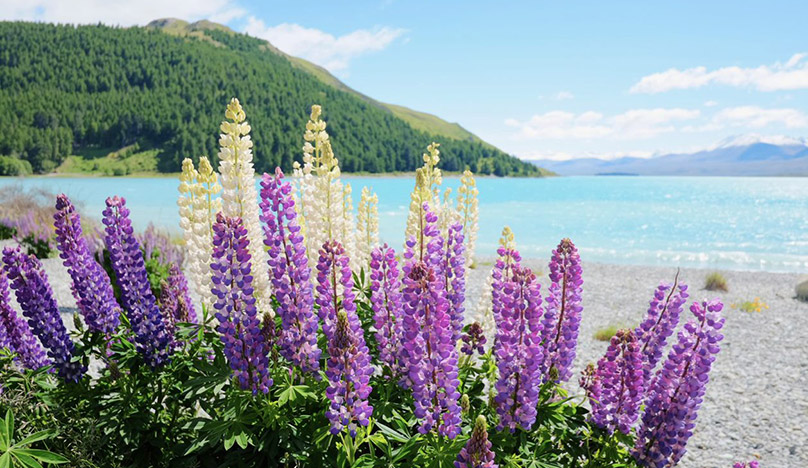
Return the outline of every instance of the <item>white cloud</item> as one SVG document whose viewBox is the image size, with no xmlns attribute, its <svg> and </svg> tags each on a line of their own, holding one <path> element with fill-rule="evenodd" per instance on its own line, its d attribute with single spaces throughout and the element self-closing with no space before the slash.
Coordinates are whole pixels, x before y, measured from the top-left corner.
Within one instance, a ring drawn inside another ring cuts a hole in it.
<svg viewBox="0 0 808 468">
<path fill-rule="evenodd" d="M 650 151 L 627 151 L 605 152 L 595 152 L 587 151 L 576 153 L 572 153 L 560 151 L 560 152 L 529 153 L 525 155 L 520 156 L 520 159 L 527 160 L 545 160 L 562 161 L 580 158 L 595 158 L 609 160 L 618 159 L 624 157 L 649 158 L 656 156 L 659 153 Z"/>
<path fill-rule="evenodd" d="M 404 34 L 407 30 L 396 28 L 385 27 L 370 29 L 360 29 L 338 37 L 314 28 L 308 28 L 295 24 L 284 23 L 274 26 L 268 26 L 261 20 L 251 16 L 248 20 L 245 30 L 248 34 L 270 41 L 274 46 L 291 55 L 304 58 L 326 68 L 331 71 L 338 71 L 346 69 L 352 59 L 367 53 L 383 50 Z"/>
<path fill-rule="evenodd" d="M 20 20 L 78 24 L 102 23 L 122 26 L 143 25 L 154 19 L 169 17 L 174 17 L 186 20 L 210 19 L 214 21 L 225 22 L 244 16 L 245 11 L 232 0 L 143 0 L 137 1 L 123 0 L 0 0 L 0 9 L 4 20 Z"/>
<path fill-rule="evenodd" d="M 713 100 L 707 100 L 709 101 L 705 101 L 703 105 L 706 107 L 714 107 L 718 105 L 718 102 Z"/>
<path fill-rule="evenodd" d="M 664 92 L 676 89 L 689 89 L 698 88 L 711 84 L 716 84 L 744 88 L 752 88 L 762 91 L 771 91 L 804 89 L 808 88 L 808 61 L 804 60 L 808 55 L 804 53 L 794 54 L 786 63 L 776 63 L 772 65 L 763 65 L 753 68 L 744 68 L 735 66 L 720 68 L 710 71 L 703 66 L 683 70 L 672 68 L 666 71 L 645 76 L 629 90 L 633 93 L 647 93 L 651 94 Z"/>
<path fill-rule="evenodd" d="M 569 100 L 574 99 L 574 94 L 568 91 L 560 91 L 553 96 L 553 99 L 558 101 Z"/>
<path fill-rule="evenodd" d="M 652 138 L 661 134 L 675 131 L 674 122 L 697 119 L 700 115 L 700 110 L 673 108 L 657 108 L 655 109 L 634 109 L 607 118 L 601 113 L 590 111 L 579 114 L 558 110 L 536 115 L 523 122 L 511 118 L 506 120 L 505 125 L 519 129 L 518 137 L 528 139 L 590 139 L 607 138 L 619 140 L 632 140 Z"/>
<path fill-rule="evenodd" d="M 722 109 L 712 118 L 712 123 L 719 126 L 741 127 L 750 128 L 762 128 L 771 125 L 781 125 L 787 128 L 804 128 L 808 127 L 808 115 L 796 109 L 790 108 L 770 109 L 766 109 L 755 106 L 741 106 Z"/>
</svg>

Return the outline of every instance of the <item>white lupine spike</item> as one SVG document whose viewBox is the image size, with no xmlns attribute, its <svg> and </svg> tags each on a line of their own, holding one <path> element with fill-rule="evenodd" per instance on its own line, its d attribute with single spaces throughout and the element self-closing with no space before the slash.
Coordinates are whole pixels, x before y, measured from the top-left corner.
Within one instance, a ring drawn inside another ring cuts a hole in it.
<svg viewBox="0 0 808 468">
<path fill-rule="evenodd" d="M 489 273 L 484 284 L 479 301 L 477 305 L 475 316 L 476 320 L 479 320 L 487 339 L 488 347 L 493 343 L 493 339 L 496 333 L 496 324 L 493 317 L 493 268 Z"/>
<path fill-rule="evenodd" d="M 457 205 L 456 209 L 463 225 L 466 259 L 466 267 L 469 268 L 474 265 L 475 247 L 479 229 L 478 191 L 473 174 L 469 169 L 466 169 L 461 178 L 461 184 L 458 190 Z"/>
<path fill-rule="evenodd" d="M 249 249 L 251 260 L 254 294 L 256 305 L 260 313 L 268 312 L 273 313 L 270 303 L 269 279 L 267 262 L 268 258 L 263 242 L 263 234 L 259 219 L 258 196 L 255 185 L 255 175 L 252 150 L 253 144 L 249 135 L 250 125 L 245 121 L 246 115 L 238 100 L 234 98 L 230 102 L 226 111 L 227 120 L 222 122 L 221 127 L 219 159 L 219 172 L 221 176 L 222 194 L 222 211 L 225 216 L 241 218 L 249 240 Z"/>
<path fill-rule="evenodd" d="M 431 209 L 435 211 L 440 215 L 440 203 L 439 188 L 442 182 L 442 175 L 441 170 L 436 167 L 440 159 L 439 144 L 433 142 L 427 148 L 427 152 L 423 154 L 424 166 L 416 170 L 416 183 L 412 193 L 405 233 L 405 241 L 411 237 L 418 238 L 423 216 L 423 203 L 428 203 Z"/>
<path fill-rule="evenodd" d="M 378 218 L 378 196 L 367 187 L 363 187 L 359 204 L 358 209 L 356 249 L 359 261 L 359 265 L 367 270 L 370 261 L 371 251 L 379 245 Z"/>
</svg>

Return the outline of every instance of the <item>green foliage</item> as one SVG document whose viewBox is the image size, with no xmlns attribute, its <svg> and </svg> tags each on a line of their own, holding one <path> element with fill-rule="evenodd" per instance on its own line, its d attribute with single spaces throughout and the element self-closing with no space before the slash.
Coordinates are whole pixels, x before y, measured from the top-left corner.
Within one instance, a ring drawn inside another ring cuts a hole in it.
<svg viewBox="0 0 808 468">
<path fill-rule="evenodd" d="M 116 151 L 103 151 L 106 155 L 92 157 L 93 151 L 85 151 L 86 155 L 72 155 L 67 157 L 56 170 L 56 172 L 69 174 L 82 173 L 93 173 L 108 176 L 121 176 L 139 174 L 147 174 L 157 172 L 160 150 L 155 149 L 140 151 L 138 143 Z"/>
<path fill-rule="evenodd" d="M 98 25 L 82 26 L 0 22 L 0 144 L 0 153 L 28 162 L 35 173 L 51 172 L 64 163 L 67 157 L 91 148 L 123 148 L 136 143 L 154 149 L 158 172 L 178 172 L 183 158 L 217 154 L 218 130 L 223 106 L 235 95 L 246 103 L 255 147 L 255 166 L 258 173 L 280 166 L 288 172 L 299 155 L 303 139 L 297 130 L 304 127 L 311 104 L 323 104 L 335 152 L 345 172 L 378 172 L 411 171 L 420 166 L 423 149 L 432 141 L 441 141 L 442 169 L 461 172 L 467 165 L 478 174 L 511 175 L 540 175 L 540 170 L 481 142 L 440 137 L 412 127 L 387 108 L 348 91 L 329 85 L 273 49 L 264 41 L 211 26 L 197 30 L 193 35 L 179 36 L 148 28 L 117 28 Z M 103 172 L 109 168 L 100 161 L 84 157 L 69 160 L 66 167 Z M 112 168 L 122 164 L 110 162 Z"/>
<path fill-rule="evenodd" d="M 33 170 L 31 165 L 28 161 L 19 159 L 13 157 L 0 155 L 0 176 L 19 176 L 31 174 Z"/>
<path fill-rule="evenodd" d="M 599 341 L 610 341 L 612 337 L 616 334 L 620 327 L 613 325 L 608 325 L 610 326 L 600 328 L 593 334 L 593 338 Z"/>
<path fill-rule="evenodd" d="M 27 468 L 41 468 L 43 464 L 61 464 L 69 462 L 66 458 L 48 450 L 32 448 L 35 443 L 52 438 L 55 434 L 55 430 L 44 430 L 36 432 L 18 440 L 15 431 L 14 415 L 11 409 L 7 409 L 4 420 L 0 421 L 0 468 L 22 467 Z"/>
<path fill-rule="evenodd" d="M 711 291 L 719 291 L 728 292 L 728 286 L 727 281 L 723 275 L 717 272 L 713 272 L 708 275 L 705 280 L 705 284 L 704 289 Z"/>
</svg>

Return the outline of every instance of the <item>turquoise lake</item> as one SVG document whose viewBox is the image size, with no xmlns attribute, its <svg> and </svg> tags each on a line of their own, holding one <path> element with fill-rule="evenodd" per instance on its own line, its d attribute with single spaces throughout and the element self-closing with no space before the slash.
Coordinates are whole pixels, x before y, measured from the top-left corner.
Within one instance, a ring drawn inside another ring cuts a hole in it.
<svg viewBox="0 0 808 468">
<path fill-rule="evenodd" d="M 480 230 L 477 252 L 482 255 L 494 254 L 500 232 L 505 224 L 512 228 L 523 256 L 549 258 L 550 252 L 562 237 L 570 237 L 578 246 L 585 261 L 745 270 L 808 272 L 808 178 L 623 177 L 563 177 L 542 179 L 512 179 L 482 178 L 478 180 L 480 195 Z M 65 193 L 82 206 L 83 214 L 100 218 L 106 196 L 118 194 L 127 199 L 136 228 L 143 229 L 150 222 L 178 233 L 177 180 L 172 178 L 73 178 L 36 177 L 23 179 L 0 178 L 0 186 L 13 184 Z M 352 184 L 355 205 L 363 186 L 369 186 L 379 195 L 380 237 L 398 249 L 402 244 L 412 179 L 393 177 L 343 177 L 344 181 Z M 459 178 L 444 178 L 444 187 L 458 188 Z"/>
</svg>

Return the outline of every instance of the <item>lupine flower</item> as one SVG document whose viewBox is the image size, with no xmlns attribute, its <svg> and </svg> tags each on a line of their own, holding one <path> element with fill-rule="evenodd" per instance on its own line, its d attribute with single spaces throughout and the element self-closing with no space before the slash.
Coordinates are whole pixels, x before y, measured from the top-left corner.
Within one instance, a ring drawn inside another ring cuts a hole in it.
<svg viewBox="0 0 808 468">
<path fill-rule="evenodd" d="M 666 347 L 668 338 L 672 335 L 679 321 L 681 313 L 688 296 L 687 285 L 678 284 L 678 273 L 677 279 L 672 286 L 667 284 L 660 284 L 656 290 L 652 299 L 645 319 L 635 330 L 636 338 L 640 345 L 643 358 L 643 371 L 646 390 L 650 382 L 652 374 L 662 356 L 663 351 Z"/>
<path fill-rule="evenodd" d="M 485 354 L 485 350 L 484 346 L 487 341 L 482 327 L 480 323 L 475 321 L 468 327 L 467 332 L 462 335 L 462 343 L 461 352 L 468 356 L 472 356 L 476 352 L 481 356 Z"/>
<path fill-rule="evenodd" d="M 352 187 L 348 182 L 342 185 L 342 219 L 340 223 L 341 231 L 337 237 L 347 252 L 350 260 L 352 269 L 359 270 L 363 265 L 357 263 L 359 258 L 356 252 L 356 223 L 353 212 L 354 212 L 352 198 Z"/>
<path fill-rule="evenodd" d="M 13 216 L 2 219 L 1 224 L 13 229 L 13 237 L 17 242 L 28 246 L 28 253 L 33 254 L 37 253 L 46 254 L 53 250 L 53 232 L 50 228 L 50 224 L 41 210 L 36 210 L 32 208 L 21 213 L 14 213 Z"/>
<path fill-rule="evenodd" d="M 363 187 L 360 200 L 358 207 L 357 228 L 357 247 L 356 252 L 358 265 L 367 269 L 368 265 L 371 260 L 371 254 L 379 244 L 378 196 L 366 187 Z"/>
<path fill-rule="evenodd" d="M 16 312 L 11 306 L 7 279 L 4 270 L 0 267 L 0 348 L 7 348 L 17 354 L 17 361 L 23 368 L 36 369 L 52 364 L 38 340 L 33 334 L 27 322 L 21 317 Z"/>
<path fill-rule="evenodd" d="M 308 263 L 305 244 L 297 218 L 291 184 L 282 181 L 283 174 L 280 168 L 276 168 L 275 177 L 264 174 L 261 184 L 261 219 L 264 223 L 265 244 L 268 248 L 269 262 L 273 292 L 278 302 L 277 311 L 281 318 L 282 325 L 279 340 L 281 355 L 291 362 L 307 372 L 316 372 L 319 368 L 319 359 L 321 352 L 317 345 L 318 322 L 314 311 L 313 288 L 310 277 L 311 273 Z"/>
<path fill-rule="evenodd" d="M 487 275 L 487 276 L 481 292 L 480 298 L 477 304 L 476 311 L 476 316 L 481 317 L 481 324 L 484 335 L 488 337 L 494 337 L 496 330 L 496 326 L 493 314 L 493 267 L 491 273 Z"/>
<path fill-rule="evenodd" d="M 541 311 L 541 301 L 540 286 L 531 270 L 515 263 L 511 269 L 511 278 L 498 283 L 499 295 L 499 310 L 494 348 L 499 374 L 495 387 L 497 392 L 495 400 L 499 420 L 498 429 L 508 428 L 512 433 L 519 427 L 529 431 L 536 420 L 539 389 L 541 382 L 541 365 L 543 361 Z M 517 252 L 502 248 L 501 261 L 503 256 L 520 257 Z"/>
<path fill-rule="evenodd" d="M 446 289 L 453 334 L 452 338 L 455 343 L 460 339 L 464 321 L 465 283 L 465 247 L 463 241 L 464 237 L 461 223 L 454 223 L 448 227 L 445 237 L 446 243 L 444 251 L 443 264 L 441 268 L 444 277 L 443 282 Z"/>
<path fill-rule="evenodd" d="M 317 288 L 318 295 L 316 301 L 320 307 L 318 313 L 323 326 L 323 332 L 328 340 L 332 340 L 336 323 L 337 313 L 340 309 L 345 310 L 351 323 L 351 329 L 355 328 L 353 322 L 358 320 L 356 313 L 355 295 L 353 291 L 353 282 L 352 273 L 349 265 L 350 261 L 346 254 L 345 249 L 336 241 L 330 241 L 323 245 L 319 252 L 319 258 L 317 266 Z M 342 294 L 342 302 L 338 301 Z"/>
<path fill-rule="evenodd" d="M 411 194 L 411 199 L 405 233 L 405 239 L 419 239 L 424 225 L 424 213 L 423 208 L 426 203 L 434 212 L 438 212 L 435 208 L 440 204 L 439 187 L 442 182 L 442 174 L 440 169 L 436 167 L 440 159 L 439 144 L 433 142 L 427 148 L 427 152 L 423 154 L 424 167 L 416 169 L 415 180 L 415 186 Z"/>
<path fill-rule="evenodd" d="M 644 394 L 643 383 L 643 361 L 639 343 L 632 330 L 619 330 L 612 338 L 604 357 L 600 359 L 594 377 L 597 382 L 597 399 L 590 395 L 590 401 L 592 409 L 591 419 L 595 424 L 611 433 L 616 429 L 625 434 L 629 434 L 632 426 L 637 419 L 641 402 Z"/>
<path fill-rule="evenodd" d="M 152 369 L 164 364 L 168 361 L 172 338 L 166 329 L 166 320 L 156 304 L 156 299 L 151 291 L 142 251 L 133 231 L 128 209 L 125 204 L 125 199 L 116 196 L 107 198 L 103 221 L 105 228 L 105 243 L 110 257 L 112 268 L 115 273 L 117 283 L 121 291 L 121 301 L 130 323 L 138 350 Z"/>
<path fill-rule="evenodd" d="M 582 309 L 582 269 L 577 249 L 570 239 L 563 239 L 553 253 L 549 267 L 551 283 L 546 301 L 546 307 L 543 322 L 543 339 L 545 354 L 544 372 L 547 377 L 553 368 L 558 375 L 556 382 L 568 381 L 572 374 L 571 366 L 576 354 L 576 347 Z"/>
<path fill-rule="evenodd" d="M 254 270 L 251 265 L 248 233 L 239 218 L 226 217 L 219 213 L 214 227 L 213 244 L 211 290 L 216 299 L 213 307 L 216 317 L 219 322 L 217 329 L 224 344 L 224 353 L 231 368 L 242 389 L 251 390 L 254 394 L 267 392 L 273 383 L 269 376 L 269 345 L 263 336 L 260 321 L 257 314 L 256 304 L 250 271 Z"/>
<path fill-rule="evenodd" d="M 145 260 L 156 258 L 163 264 L 170 264 L 183 265 L 185 256 L 183 250 L 177 245 L 173 243 L 171 235 L 157 228 L 153 223 L 149 223 L 146 229 L 141 233 L 136 235 L 137 239 L 143 250 Z"/>
<path fill-rule="evenodd" d="M 752 460 L 747 463 L 748 462 L 737 462 L 733 464 L 733 468 L 759 468 L 759 462 L 756 460 Z"/>
<path fill-rule="evenodd" d="M 74 346 L 63 323 L 46 274 L 39 260 L 34 256 L 23 253 L 19 248 L 6 247 L 3 252 L 3 263 L 19 304 L 33 332 L 39 339 L 53 363 L 60 377 L 69 382 L 78 382 L 87 369 L 79 361 L 71 362 L 74 355 Z"/>
<path fill-rule="evenodd" d="M 659 468 L 676 465 L 686 451 L 686 445 L 694 427 L 698 409 L 702 403 L 712 364 L 720 350 L 719 343 L 724 337 L 720 332 L 725 320 L 721 315 L 723 304 L 718 300 L 693 303 L 690 309 L 694 316 L 678 334 L 678 341 L 670 351 L 664 364 L 657 372 L 652 381 L 640 427 L 637 433 L 636 445 L 632 453 L 641 466 Z"/>
<path fill-rule="evenodd" d="M 255 187 L 252 149 L 253 145 L 249 135 L 251 127 L 245 120 L 246 116 L 238 100 L 234 98 L 229 103 L 226 113 L 227 120 L 222 122 L 221 127 L 219 161 L 219 172 L 221 176 L 222 194 L 222 213 L 227 217 L 241 219 L 249 240 L 248 246 L 252 260 L 253 295 L 256 299 L 256 307 L 262 312 L 271 311 L 268 272 L 265 266 L 269 258 L 263 246 L 262 232 L 259 220 L 258 198 Z"/>
<path fill-rule="evenodd" d="M 71 289 L 79 310 L 83 316 L 88 328 L 93 331 L 109 334 L 113 333 L 119 324 L 120 308 L 115 299 L 110 280 L 106 272 L 96 261 L 82 233 L 81 220 L 73 205 L 66 195 L 62 194 L 57 196 L 54 220 L 57 246 L 64 264 L 71 278 Z"/>
<path fill-rule="evenodd" d="M 352 216 L 352 208 L 348 209 L 349 202 L 346 190 L 341 181 L 339 163 L 334 154 L 326 127 L 326 122 L 321 119 L 322 108 L 318 105 L 314 105 L 304 134 L 303 165 L 295 161 L 294 172 L 297 187 L 296 200 L 296 208 L 298 215 L 298 221 L 302 227 L 306 243 L 310 267 L 317 265 L 319 249 L 327 242 L 333 240 L 340 242 L 350 258 L 354 258 L 353 222 L 346 226 L 346 219 L 350 220 Z"/>
<path fill-rule="evenodd" d="M 195 323 L 197 319 L 196 312 L 189 294 L 188 285 L 185 277 L 180 269 L 176 264 L 172 264 L 169 268 L 169 274 L 162 286 L 159 301 L 161 311 L 166 319 L 173 325 L 179 322 Z"/>
<path fill-rule="evenodd" d="M 190 283 L 199 296 L 204 307 L 210 308 L 214 300 L 210 288 L 210 269 L 212 245 L 212 227 L 215 220 L 215 216 L 221 209 L 221 199 L 217 196 L 221 190 L 217 174 L 206 157 L 201 157 L 199 161 L 199 170 L 195 169 L 191 159 L 186 158 L 183 162 L 179 188 L 180 196 L 178 200 L 180 216 L 180 225 L 183 230 L 186 249 L 188 253 L 187 258 L 187 267 Z"/>
<path fill-rule="evenodd" d="M 488 438 L 485 416 L 481 415 L 477 417 L 471 437 L 458 455 L 457 459 L 454 463 L 455 468 L 498 468 L 494 461 L 495 455 L 491 449 L 492 445 Z"/>
<path fill-rule="evenodd" d="M 403 300 L 404 308 L 402 361 L 407 370 L 407 377 L 402 383 L 412 389 L 415 406 L 415 414 L 421 421 L 418 432 L 427 433 L 436 427 L 440 435 L 454 438 L 459 434 L 460 414 L 458 385 L 458 358 L 447 297 L 441 269 L 444 245 L 437 227 L 438 216 L 424 203 L 424 225 L 420 232 L 420 243 L 413 238 L 408 239 L 405 255 Z"/>
<path fill-rule="evenodd" d="M 399 360 L 401 345 L 403 320 L 400 273 L 394 249 L 385 244 L 381 247 L 377 247 L 371 252 L 370 269 L 371 303 L 374 314 L 374 325 L 377 331 L 376 336 L 380 360 L 390 368 L 394 377 L 400 377 L 403 372 Z"/>
<path fill-rule="evenodd" d="M 459 214 L 462 221 L 465 245 L 465 257 L 466 261 L 465 266 L 470 269 L 474 262 L 475 247 L 479 228 L 478 222 L 479 218 L 478 201 L 478 194 L 479 194 L 473 174 L 469 169 L 465 169 L 461 178 L 461 184 L 458 190 L 457 205 L 456 209 Z"/>
</svg>

